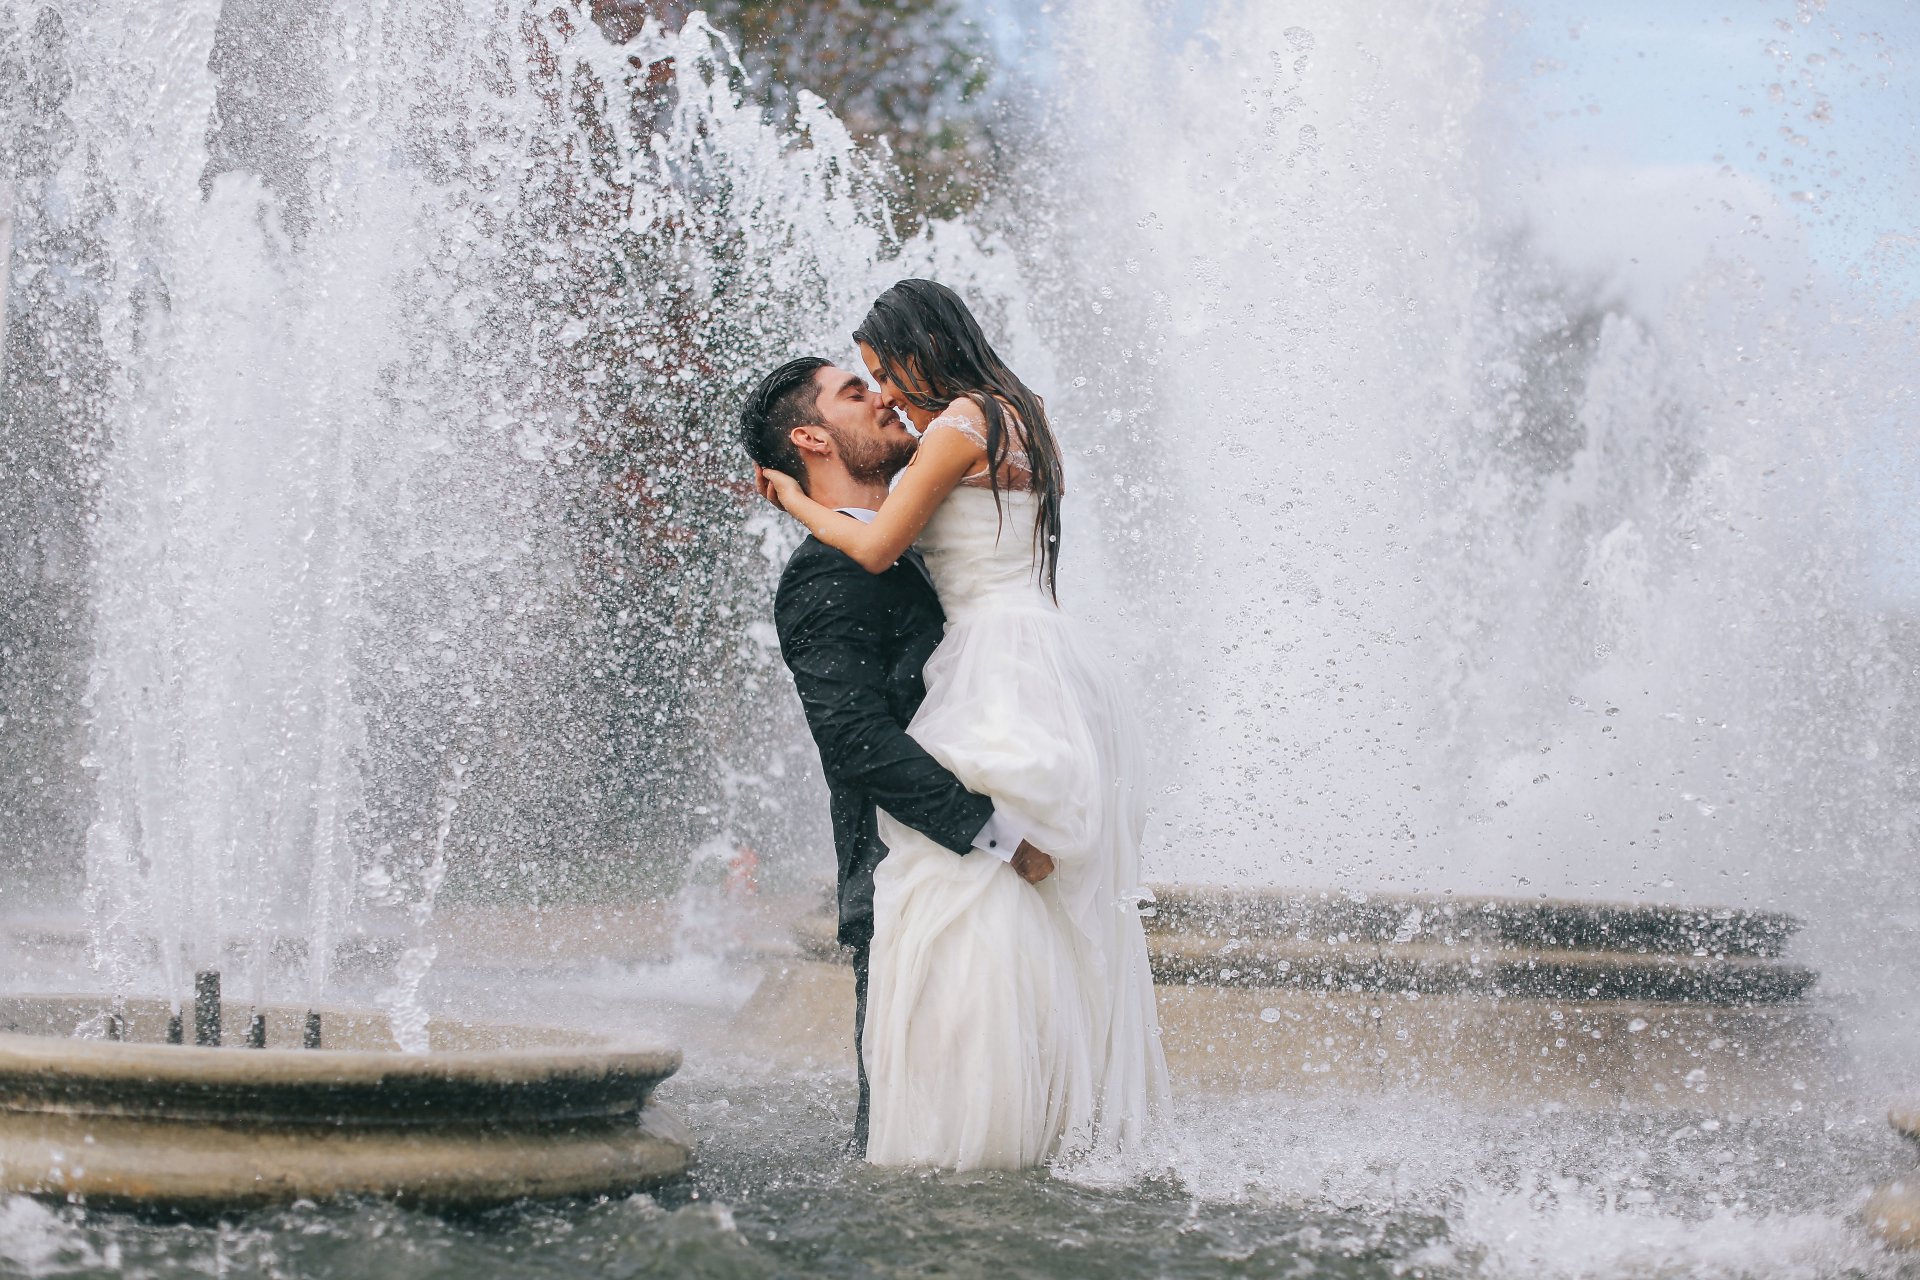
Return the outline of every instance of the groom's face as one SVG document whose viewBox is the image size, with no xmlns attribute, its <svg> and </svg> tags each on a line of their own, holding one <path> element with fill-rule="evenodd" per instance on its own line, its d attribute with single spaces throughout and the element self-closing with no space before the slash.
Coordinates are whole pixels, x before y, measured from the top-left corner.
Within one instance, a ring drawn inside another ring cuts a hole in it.
<svg viewBox="0 0 1920 1280">
<path fill-rule="evenodd" d="M 817 406 L 824 428 L 834 442 L 838 456 L 854 478 L 890 478 L 910 461 L 917 443 L 898 414 L 862 375 L 827 365 L 816 372 Z"/>
</svg>

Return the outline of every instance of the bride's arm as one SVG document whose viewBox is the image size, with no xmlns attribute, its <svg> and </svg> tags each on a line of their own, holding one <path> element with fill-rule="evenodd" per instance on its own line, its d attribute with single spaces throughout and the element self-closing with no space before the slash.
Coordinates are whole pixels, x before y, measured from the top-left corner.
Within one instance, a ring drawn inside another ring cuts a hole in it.
<svg viewBox="0 0 1920 1280">
<path fill-rule="evenodd" d="M 958 430 L 929 431 L 923 438 L 914 457 L 870 524 L 864 523 L 815 501 L 802 492 L 797 482 L 783 473 L 765 472 L 761 478 L 768 497 L 803 524 L 823 542 L 847 554 L 869 573 L 878 574 L 888 570 L 921 534 L 939 506 L 964 477 L 984 463 L 984 450 Z"/>
</svg>

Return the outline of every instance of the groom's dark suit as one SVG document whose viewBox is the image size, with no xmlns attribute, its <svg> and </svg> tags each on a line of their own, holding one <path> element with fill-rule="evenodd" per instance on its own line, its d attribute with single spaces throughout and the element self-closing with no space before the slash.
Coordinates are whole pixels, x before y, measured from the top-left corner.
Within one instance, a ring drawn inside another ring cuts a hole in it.
<svg viewBox="0 0 1920 1280">
<path fill-rule="evenodd" d="M 970 792 L 904 731 L 925 695 L 922 668 L 944 632 L 944 615 L 918 554 L 911 551 L 884 574 L 869 574 L 845 554 L 809 537 L 794 553 L 784 570 L 775 600 L 775 626 L 822 761 L 828 787 L 838 866 L 838 938 L 853 951 L 857 1000 L 855 1044 L 859 1056 L 873 925 L 873 871 L 888 852 L 877 836 L 876 808 L 961 855 L 993 815 L 992 800 Z M 862 1061 L 855 1144 L 865 1151 L 868 1106 L 867 1078 Z"/>
</svg>

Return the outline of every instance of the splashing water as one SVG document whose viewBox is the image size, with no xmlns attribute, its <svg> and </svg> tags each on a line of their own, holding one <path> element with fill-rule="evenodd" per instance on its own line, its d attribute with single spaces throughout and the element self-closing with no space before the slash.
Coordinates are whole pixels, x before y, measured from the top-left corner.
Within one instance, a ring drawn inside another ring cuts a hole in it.
<svg viewBox="0 0 1920 1280">
<path fill-rule="evenodd" d="M 1149 9 L 1118 1 L 1075 6 L 1062 23 L 1056 160 L 1068 171 L 1051 240 L 1081 271 L 1054 362 L 1092 376 L 1069 395 L 1064 420 L 1113 424 L 1080 449 L 1107 565 L 1106 611 L 1132 619 L 1169 785 L 1152 837 L 1161 877 L 1778 905 L 1812 917 L 1808 939 L 1834 988 L 1896 989 L 1884 966 L 1911 975 L 1920 900 L 1903 872 L 1913 841 L 1913 613 L 1888 591 L 1875 467 L 1912 461 L 1911 321 L 1897 299 L 1850 291 L 1826 274 L 1780 199 L 1751 181 L 1711 173 L 1689 188 L 1669 174 L 1625 230 L 1558 214 L 1521 178 L 1488 84 L 1499 20 L 1480 4 L 1434 5 L 1384 24 L 1341 5 L 1214 4 L 1185 31 Z M 1589 276 L 1594 256 L 1684 252 L 1659 241 L 1708 202 L 1765 215 L 1770 237 L 1728 233 L 1657 287 Z M 1886 48 L 1870 26 L 1828 32 L 1816 22 L 1806 47 Z M 1586 211 L 1598 180 L 1576 173 L 1547 192 Z M 1073 198 L 1099 175 L 1099 200 Z"/>
<path fill-rule="evenodd" d="M 186 990 L 194 969 L 239 961 L 263 995 L 279 951 L 296 958 L 304 998 L 317 999 L 339 938 L 361 928 L 413 930 L 453 858 L 482 886 L 515 867 L 620 886 L 639 843 L 692 844 L 727 820 L 712 799 L 719 752 L 734 775 L 805 759 L 768 652 L 740 635 L 765 606 L 774 525 L 742 499 L 729 427 L 743 381 L 797 349 L 841 349 L 855 308 L 907 267 L 967 280 L 972 247 L 929 235 L 902 247 L 877 197 L 873 164 L 818 101 L 803 94 L 795 135 L 768 126 L 737 94 L 738 64 L 701 18 L 619 44 L 563 9 L 502 26 L 491 8 L 437 12 L 371 2 L 302 15 L 238 0 L 158 10 L 110 6 L 78 17 L 24 2 L 0 10 L 0 58 L 46 92 L 7 97 L 4 138 L 22 192 L 9 321 L 55 334 L 28 371 L 69 391 L 50 405 L 9 398 L 9 430 L 72 439 L 92 531 L 91 670 L 83 703 L 92 785 L 85 877 L 99 960 L 114 985 Z M 463 800 L 448 809 L 441 784 L 465 753 Z"/>
<path fill-rule="evenodd" d="M 42 677 L 20 778 L 78 776 L 96 952 L 115 988 L 185 992 L 194 968 L 238 959 L 255 989 L 321 998 L 341 939 L 384 929 L 402 957 L 383 998 L 408 1048 L 424 1048 L 436 904 L 453 893 L 631 895 L 633 866 L 694 864 L 669 964 L 544 975 L 555 1018 L 610 1019 L 699 985 L 702 1022 L 742 998 L 711 879 L 736 840 L 798 865 L 825 840 L 806 742 L 762 626 L 788 529 L 748 502 L 726 428 L 741 388 L 790 353 L 838 353 L 867 299 L 902 274 L 943 277 L 979 304 L 1017 369 L 1047 394 L 1070 458 L 1068 595 L 1134 662 L 1162 751 L 1153 869 L 1162 878 L 1694 899 L 1783 906 L 1811 917 L 1806 945 L 1888 1063 L 1911 1059 L 1912 821 L 1912 629 L 1874 590 L 1861 463 L 1912 422 L 1904 321 L 1804 283 L 1790 255 L 1705 258 L 1665 293 L 1589 288 L 1546 226 L 1517 227 L 1486 102 L 1488 6 L 1443 3 L 1378 23 L 1344 5 L 1085 1 L 1054 16 L 1046 123 L 1007 202 L 904 242 L 888 223 L 873 164 L 816 98 L 783 131 L 737 96 L 738 64 L 703 20 L 615 44 L 575 11 L 358 2 L 309 10 L 257 0 L 69 7 L 0 0 L 0 293 L 4 439 L 45 456 L 1 483 L 46 485 L 33 600 L 50 637 L 82 637 L 84 682 Z M 738 1212 L 625 1202 L 503 1219 L 512 1252 L 592 1247 L 582 1272 L 629 1270 L 638 1232 L 742 1274 L 814 1268 L 823 1235 L 868 1261 L 947 1246 L 897 1230 L 919 1214 L 1007 1257 L 1162 1256 L 1198 1275 L 1305 1263 L 1335 1274 L 1896 1274 L 1846 1219 L 1860 1188 L 1912 1163 L 1864 1106 L 1705 1126 L 1257 1096 L 1183 1099 L 1167 1176 L 954 1185 L 817 1166 L 842 1129 L 831 1081 L 705 1060 L 686 1076 L 712 1182 Z M 233 1240 L 270 1267 L 290 1248 L 315 1272 L 420 1238 L 484 1274 L 502 1236 L 399 1211 L 291 1212 L 233 1230 L 125 1224 L 11 1202 L 0 1206 L 0 1255 L 36 1274 L 114 1267 L 123 1241 L 162 1262 L 212 1267 Z M 1007 1240 L 976 1231 L 992 1196 L 1007 1196 Z"/>
<path fill-rule="evenodd" d="M 264 991 L 274 949 L 297 939 L 299 992 L 318 999 L 338 938 L 385 927 L 404 941 L 387 1005 L 418 1048 L 436 954 L 425 928 L 441 895 L 537 865 L 575 891 L 626 892 L 628 863 L 679 863 L 721 832 L 796 863 L 822 841 L 807 744 L 764 636 L 768 583 L 791 533 L 741 495 L 726 419 L 754 374 L 797 350 L 838 351 L 867 298 L 902 274 L 937 274 L 979 302 L 1017 369 L 1049 395 L 1071 467 L 1069 602 L 1110 626 L 1146 692 L 1167 785 L 1155 811 L 1160 878 L 1695 899 L 1800 911 L 1828 990 L 1864 994 L 1859 1030 L 1910 1062 L 1911 1028 L 1892 1014 L 1913 988 L 1911 628 L 1874 593 L 1858 460 L 1912 418 L 1900 323 L 1845 297 L 1794 298 L 1795 267 L 1776 258 L 1707 258 L 1666 293 L 1620 298 L 1585 286 L 1541 229 L 1514 226 L 1484 105 L 1486 8 L 1440 4 L 1388 26 L 1333 5 L 1218 4 L 1181 32 L 1158 6 L 1091 0 L 1056 19 L 1056 92 L 1031 186 L 1009 205 L 903 243 L 888 224 L 870 164 L 816 99 L 787 134 L 739 100 L 726 45 L 700 21 L 617 45 L 576 16 L 358 3 L 302 19 L 232 0 L 151 11 L 0 6 L 0 60 L 41 78 L 0 108 L 14 206 L 7 324 L 60 342 L 6 345 L 7 430 L 71 438 L 88 526 L 88 895 L 111 982 L 173 991 L 236 949 Z M 1812 1130 L 1749 1142 L 1655 1135 L 1655 1157 L 1583 1169 L 1579 1132 L 1533 1116 L 1461 1138 L 1418 1111 L 1356 1153 L 1365 1120 L 1238 1098 L 1206 1103 L 1176 1161 L 1183 1197 L 1323 1207 L 1351 1226 L 1383 1207 L 1447 1220 L 1446 1239 L 1387 1249 L 1393 1265 L 1457 1274 L 1583 1274 L 1592 1248 L 1613 1272 L 1880 1269 L 1845 1224 L 1846 1199 L 1898 1154 L 1834 1155 L 1803 1198 L 1770 1173 Z M 241 37 L 263 51 L 252 85 L 289 118 L 251 129 L 243 75 L 214 69 Z M 1753 1170 L 1688 1174 L 1693 1143 Z M 658 980 L 679 985 L 710 957 L 689 949 Z"/>
</svg>

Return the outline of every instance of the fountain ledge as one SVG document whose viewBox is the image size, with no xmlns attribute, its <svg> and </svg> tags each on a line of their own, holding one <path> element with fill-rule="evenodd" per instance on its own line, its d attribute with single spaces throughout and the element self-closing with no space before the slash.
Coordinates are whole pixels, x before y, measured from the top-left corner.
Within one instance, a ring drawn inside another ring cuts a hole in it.
<svg viewBox="0 0 1920 1280">
<path fill-rule="evenodd" d="M 428 1024 L 429 1052 L 401 1054 L 383 1014 L 324 1010 L 328 1049 L 203 1047 L 162 1044 L 170 1008 L 165 1002 L 85 996 L 0 998 L 0 1191 L 73 1199 L 104 1206 L 162 1206 L 190 1213 L 367 1194 L 443 1207 L 478 1207 L 522 1198 L 611 1193 L 653 1185 L 687 1170 L 693 1145 L 679 1122 L 651 1099 L 655 1087 L 681 1065 L 675 1050 L 628 1047 L 576 1032 L 440 1019 Z M 260 1013 L 270 1044 L 300 1044 L 305 1008 L 235 1005 L 243 1020 Z M 124 1041 L 74 1039 L 76 1028 L 102 1025 L 114 1011 L 123 1016 Z"/>
<path fill-rule="evenodd" d="M 1791 1105 L 1828 1075 L 1831 1020 L 1807 999 L 1819 975 L 1780 956 L 1799 923 L 1782 913 L 1655 905 L 1160 886 L 1146 926 L 1164 1046 L 1177 1083 L 1195 1088 L 1432 1092 L 1493 1105 L 1570 1105 L 1730 1112 Z M 743 1046 L 824 1062 L 849 1057 L 853 983 L 826 912 L 795 920 L 790 953 L 769 958 L 767 979 L 734 1023 Z"/>
</svg>

